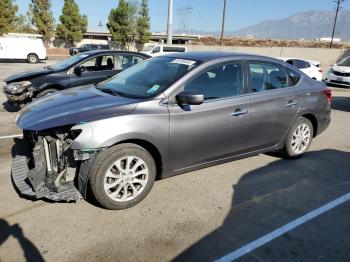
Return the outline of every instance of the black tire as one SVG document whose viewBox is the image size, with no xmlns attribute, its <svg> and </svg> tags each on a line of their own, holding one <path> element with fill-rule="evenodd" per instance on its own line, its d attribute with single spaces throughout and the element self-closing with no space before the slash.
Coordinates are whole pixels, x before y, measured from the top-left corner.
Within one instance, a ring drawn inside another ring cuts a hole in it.
<svg viewBox="0 0 350 262">
<path fill-rule="evenodd" d="M 59 90 L 52 88 L 48 88 L 50 89 L 46 89 L 39 92 L 36 96 L 36 98 L 40 98 L 48 95 L 58 91 Z"/>
<path fill-rule="evenodd" d="M 37 55 L 35 54 L 29 54 L 27 57 L 28 64 L 29 63 L 34 64 L 39 62 L 39 59 Z"/>
<path fill-rule="evenodd" d="M 119 144 L 101 152 L 97 155 L 91 168 L 89 180 L 89 184 L 93 195 L 99 204 L 100 203 L 104 208 L 115 210 L 127 209 L 141 202 L 149 193 L 154 183 L 156 176 L 156 166 L 153 158 L 147 150 L 135 144 L 126 143 L 124 144 Z M 107 194 L 104 188 L 104 183 L 107 170 L 112 166 L 114 162 L 128 156 L 134 156 L 144 161 L 148 169 L 148 179 L 142 191 L 134 198 L 124 202 L 112 200 Z"/>
<path fill-rule="evenodd" d="M 304 117 L 299 117 L 294 123 L 290 129 L 287 135 L 285 142 L 284 148 L 278 152 L 283 156 L 281 157 L 283 157 L 291 159 L 292 158 L 298 158 L 300 157 L 308 151 L 311 145 L 313 137 L 314 132 L 312 122 L 311 124 L 310 120 Z M 293 135 L 296 130 L 300 125 L 305 125 L 309 128 L 310 132 L 310 137 L 306 145 L 301 152 L 297 152 L 293 149 L 292 144 Z"/>
</svg>

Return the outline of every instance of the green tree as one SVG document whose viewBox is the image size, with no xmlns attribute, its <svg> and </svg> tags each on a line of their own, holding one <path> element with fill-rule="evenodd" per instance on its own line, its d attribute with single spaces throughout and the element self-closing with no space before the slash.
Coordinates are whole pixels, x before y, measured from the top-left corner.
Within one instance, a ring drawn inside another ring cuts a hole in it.
<svg viewBox="0 0 350 262">
<path fill-rule="evenodd" d="M 112 35 L 112 39 L 115 43 L 116 44 L 123 49 L 129 44 L 130 34 L 131 36 L 130 18 L 131 8 L 129 3 L 125 0 L 120 0 L 117 8 L 111 9 L 108 19 L 107 27 Z"/>
<path fill-rule="evenodd" d="M 88 18 L 84 15 L 80 15 L 79 7 L 74 0 L 65 0 L 64 5 L 62 9 L 62 14 L 59 19 L 61 23 L 57 25 L 57 35 L 62 38 L 70 42 L 73 46 L 74 42 L 78 42 L 82 40 L 83 36 L 87 29 L 88 23 Z"/>
<path fill-rule="evenodd" d="M 13 31 L 19 33 L 39 33 L 32 27 L 31 20 L 29 18 L 21 14 L 17 15 L 19 16 L 16 16 L 13 26 Z"/>
<path fill-rule="evenodd" d="M 139 16 L 137 20 L 137 46 L 138 50 L 142 49 L 144 44 L 148 42 L 151 34 L 150 31 L 150 20 L 148 12 L 149 12 L 148 5 L 148 0 L 142 0 L 141 5 L 141 7 L 139 12 Z"/>
<path fill-rule="evenodd" d="M 54 29 L 55 27 L 53 15 L 51 9 L 51 1 L 49 0 L 32 0 L 32 2 L 29 7 L 29 12 L 32 24 L 36 27 L 38 33 L 42 35 L 45 42 L 49 41 L 53 35 Z"/>
<path fill-rule="evenodd" d="M 14 30 L 14 25 L 16 17 L 16 13 L 18 9 L 18 6 L 14 4 L 12 0 L 0 0 L 0 35 L 2 35 Z"/>
</svg>

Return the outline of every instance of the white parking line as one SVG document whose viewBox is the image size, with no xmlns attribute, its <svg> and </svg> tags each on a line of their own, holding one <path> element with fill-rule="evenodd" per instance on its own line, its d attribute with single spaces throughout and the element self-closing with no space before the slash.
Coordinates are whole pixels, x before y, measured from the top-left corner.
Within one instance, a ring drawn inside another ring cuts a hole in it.
<svg viewBox="0 0 350 262">
<path fill-rule="evenodd" d="M 16 135 L 2 136 L 0 136 L 0 139 L 4 139 L 13 138 L 21 137 L 24 135 L 20 134 L 18 134 Z"/>
<path fill-rule="evenodd" d="M 344 203 L 350 199 L 350 192 L 334 200 L 323 206 L 308 213 L 277 229 L 266 235 L 261 237 L 254 241 L 216 260 L 215 262 L 226 262 L 233 261 L 241 257 L 263 245 L 279 237 L 289 231 L 324 213 L 337 206 Z"/>
</svg>

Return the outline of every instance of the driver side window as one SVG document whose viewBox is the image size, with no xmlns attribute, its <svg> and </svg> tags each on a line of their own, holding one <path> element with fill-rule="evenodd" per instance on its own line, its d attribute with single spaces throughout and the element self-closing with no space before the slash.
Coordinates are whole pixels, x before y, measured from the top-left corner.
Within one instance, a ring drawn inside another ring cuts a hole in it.
<svg viewBox="0 0 350 262">
<path fill-rule="evenodd" d="M 90 59 L 89 59 L 80 64 L 81 67 L 86 71 L 95 71 L 95 69 L 97 58 L 95 57 Z"/>
<path fill-rule="evenodd" d="M 192 80 L 187 83 L 184 88 L 185 91 L 195 91 L 199 92 L 203 94 L 205 100 L 216 99 L 236 96 L 242 94 L 243 86 L 242 66 L 240 62 L 230 63 L 214 67 L 202 73 L 198 76 Z"/>
</svg>

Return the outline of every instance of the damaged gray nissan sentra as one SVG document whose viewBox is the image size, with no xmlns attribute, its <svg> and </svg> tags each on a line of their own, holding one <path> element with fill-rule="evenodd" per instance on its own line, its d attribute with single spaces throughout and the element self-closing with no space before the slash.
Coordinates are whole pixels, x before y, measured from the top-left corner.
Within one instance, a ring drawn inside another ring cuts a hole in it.
<svg viewBox="0 0 350 262">
<path fill-rule="evenodd" d="M 330 113 L 331 91 L 321 82 L 315 81 L 285 62 L 266 57 L 235 53 L 213 52 L 192 52 L 170 54 L 145 61 L 100 84 L 79 87 L 52 94 L 35 101 L 21 111 L 17 118 L 17 124 L 23 131 L 23 138 L 13 148 L 12 180 L 22 195 L 59 201 L 73 201 L 87 196 L 87 187 L 101 205 L 109 209 L 124 209 L 139 203 L 150 191 L 155 180 L 237 159 L 268 152 L 274 152 L 289 158 L 296 158 L 308 151 L 313 138 L 323 132 L 330 124 Z"/>
</svg>

